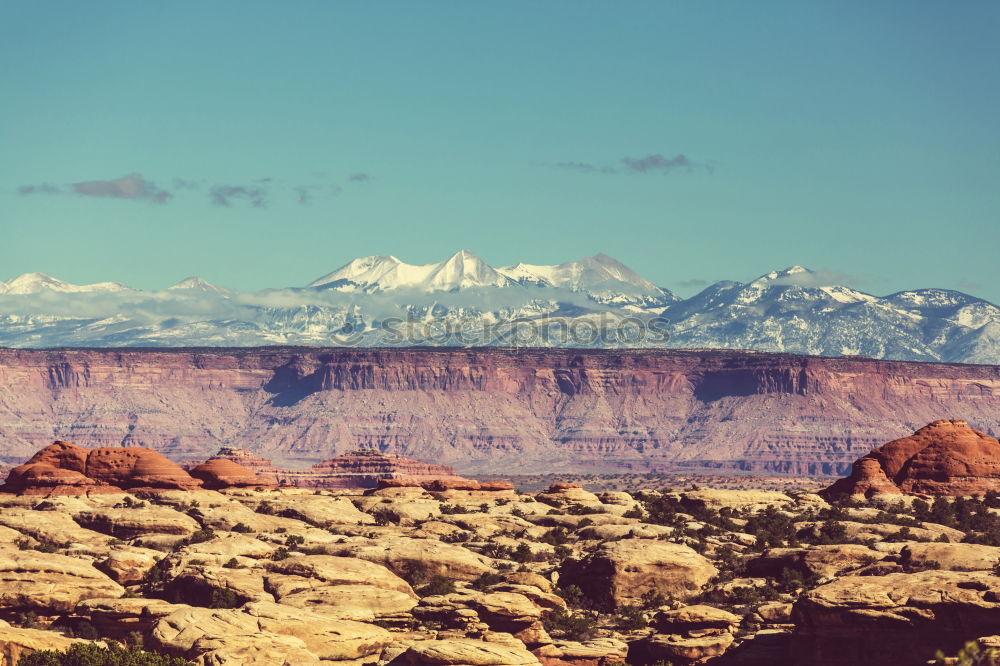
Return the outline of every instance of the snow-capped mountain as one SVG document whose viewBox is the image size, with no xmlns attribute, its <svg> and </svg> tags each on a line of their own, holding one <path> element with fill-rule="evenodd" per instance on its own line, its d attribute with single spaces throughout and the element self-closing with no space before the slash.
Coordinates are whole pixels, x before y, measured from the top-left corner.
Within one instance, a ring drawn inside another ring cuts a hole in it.
<svg viewBox="0 0 1000 666">
<path fill-rule="evenodd" d="M 0 282 L 0 295 L 29 295 L 42 293 L 48 291 L 67 293 L 110 292 L 128 290 L 127 286 L 114 282 L 104 282 L 85 285 L 74 285 L 57 279 L 42 273 L 35 272 L 23 274 L 5 282 Z"/>
<path fill-rule="evenodd" d="M 477 287 L 506 287 L 514 285 L 511 280 L 468 251 L 462 250 L 440 263 L 421 265 L 408 264 L 392 256 L 372 256 L 355 259 L 337 270 L 310 283 L 309 287 L 351 291 L 359 289 L 368 293 L 407 289 L 427 292 L 452 291 Z"/>
<path fill-rule="evenodd" d="M 75 285 L 35 272 L 0 283 L 0 347 L 104 346 L 408 345 L 735 348 L 826 355 L 863 355 L 879 358 L 1000 364 L 1000 307 L 962 292 L 939 289 L 904 291 L 881 297 L 833 283 L 800 265 L 768 273 L 748 282 L 718 282 L 684 301 L 604 254 L 551 266 L 524 264 L 495 268 L 466 250 L 438 263 L 414 266 L 389 255 L 358 258 L 303 287 L 278 288 L 249 293 L 220 287 L 194 276 L 160 291 L 139 291 L 117 283 Z"/>
</svg>

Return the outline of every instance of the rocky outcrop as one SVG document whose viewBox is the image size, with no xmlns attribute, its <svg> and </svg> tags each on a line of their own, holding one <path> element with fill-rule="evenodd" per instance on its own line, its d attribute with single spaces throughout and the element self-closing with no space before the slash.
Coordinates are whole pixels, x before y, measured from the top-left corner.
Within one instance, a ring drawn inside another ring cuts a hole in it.
<svg viewBox="0 0 1000 666">
<path fill-rule="evenodd" d="M 1000 490 L 1000 442 L 987 434 L 973 429 L 963 419 L 935 420 L 911 435 L 887 443 L 855 462 L 851 475 L 836 482 L 825 491 L 829 496 L 889 494 L 971 495 Z"/>
<path fill-rule="evenodd" d="M 694 596 L 719 572 L 711 562 L 690 548 L 683 545 L 646 539 L 623 539 L 602 544 L 580 561 L 566 560 L 559 581 L 564 584 L 576 584 L 592 599 L 612 607 L 641 604 L 643 594 L 657 593 L 667 598 L 686 599 Z"/>
<path fill-rule="evenodd" d="M 0 666 L 16 666 L 23 656 L 42 650 L 64 650 L 76 643 L 85 641 L 75 640 L 54 632 L 25 628 L 16 628 L 11 626 L 6 622 L 0 619 Z"/>
<path fill-rule="evenodd" d="M 821 358 L 755 352 L 658 350 L 366 349 L 259 349 L 211 350 L 0 350 L 0 457 L 18 461 L 55 439 L 77 439 L 101 446 L 143 446 L 163 452 L 175 460 L 203 460 L 223 446 L 239 446 L 280 462 L 315 463 L 355 449 L 371 449 L 458 467 L 460 473 L 544 469 L 610 470 L 663 469 L 678 465 L 803 473 L 847 473 L 851 462 L 882 443 L 907 434 L 945 413 L 969 421 L 987 432 L 1000 433 L 1000 367 L 881 361 L 858 358 Z"/>
<path fill-rule="evenodd" d="M 1000 578 L 980 572 L 925 571 L 918 573 L 894 573 L 882 576 L 846 576 L 806 592 L 795 604 L 793 613 L 796 629 L 793 645 L 794 663 L 812 666 L 881 666 L 885 664 L 904 666 L 926 664 L 938 649 L 953 655 L 965 641 L 995 634 L 1000 618 Z"/>
<path fill-rule="evenodd" d="M 204 488 L 214 490 L 230 488 L 271 488 L 276 487 L 277 481 L 274 476 L 266 474 L 260 474 L 229 459 L 216 457 L 192 468 L 189 473 L 193 477 L 202 481 Z"/>
<path fill-rule="evenodd" d="M 392 487 L 417 487 L 437 491 L 460 490 L 513 490 L 513 484 L 502 482 L 480 482 L 457 475 L 452 467 L 418 461 L 413 459 L 372 450 L 351 451 L 335 458 L 318 463 L 305 470 L 281 469 L 268 460 L 243 449 L 224 447 L 212 459 L 191 469 L 191 474 L 209 484 L 215 483 L 211 477 L 228 474 L 232 478 L 220 481 L 231 486 L 251 487 L 267 480 L 280 485 L 314 489 L 368 489 Z M 256 475 L 252 478 L 240 479 L 238 469 Z"/>
<path fill-rule="evenodd" d="M 52 615 L 73 611 L 80 601 L 90 598 L 121 596 L 124 592 L 123 588 L 87 562 L 63 555 L 5 548 L 0 548 L 0 614 L 11 615 L 17 612 L 34 612 L 40 615 Z"/>
<path fill-rule="evenodd" d="M 39 451 L 24 464 L 11 470 L 4 485 L 0 487 L 0 492 L 34 495 L 84 494 L 92 491 L 105 492 L 121 492 L 127 490 L 189 490 L 199 488 L 201 483 L 159 452 L 139 447 L 87 449 L 67 442 L 57 441 Z"/>
</svg>

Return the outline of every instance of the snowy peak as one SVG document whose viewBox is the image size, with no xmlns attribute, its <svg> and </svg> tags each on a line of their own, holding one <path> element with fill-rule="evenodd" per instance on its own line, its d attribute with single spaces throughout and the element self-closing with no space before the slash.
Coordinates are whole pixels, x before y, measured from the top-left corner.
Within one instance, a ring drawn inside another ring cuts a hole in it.
<svg viewBox="0 0 1000 666">
<path fill-rule="evenodd" d="M 344 281 L 360 285 L 378 284 L 386 275 L 396 270 L 400 266 L 405 264 L 394 256 L 385 256 L 373 255 L 355 259 L 334 271 L 309 283 L 308 287 L 320 287 Z"/>
<path fill-rule="evenodd" d="M 445 261 L 439 264 L 433 265 L 433 269 L 420 286 L 432 291 L 451 291 L 464 288 L 493 286 L 494 287 L 504 287 L 511 286 L 511 280 L 494 269 L 472 253 L 465 250 L 461 250 Z"/>
<path fill-rule="evenodd" d="M 498 269 L 500 273 L 520 283 L 569 289 L 575 291 L 587 291 L 597 288 L 626 288 L 630 291 L 651 295 L 664 295 L 665 291 L 643 278 L 623 264 L 605 254 L 598 255 L 556 265 L 535 265 L 522 263 Z"/>
<path fill-rule="evenodd" d="M 772 271 L 755 279 L 749 284 L 765 286 L 768 285 L 794 285 L 801 286 L 805 285 L 812 286 L 817 274 L 813 271 L 801 266 L 795 265 L 782 270 Z"/>
<path fill-rule="evenodd" d="M 68 293 L 97 292 L 108 292 L 128 290 L 127 286 L 113 282 L 104 282 L 85 285 L 75 285 L 39 272 L 24 273 L 6 282 L 0 282 L 0 294 L 7 295 L 26 295 L 37 294 L 49 291 Z"/>
<path fill-rule="evenodd" d="M 215 285 L 197 276 L 191 276 L 169 287 L 167 291 L 181 291 L 185 290 L 203 292 L 228 293 L 232 290 Z"/>
<path fill-rule="evenodd" d="M 405 288 L 427 291 L 450 291 L 467 288 L 492 286 L 497 287 L 511 286 L 511 281 L 470 252 L 463 249 L 440 263 L 423 265 L 408 264 L 393 256 L 372 256 L 355 259 L 337 270 L 310 283 L 307 287 L 318 288 L 333 288 L 348 290 L 359 287 L 368 292 L 379 292 Z"/>
</svg>

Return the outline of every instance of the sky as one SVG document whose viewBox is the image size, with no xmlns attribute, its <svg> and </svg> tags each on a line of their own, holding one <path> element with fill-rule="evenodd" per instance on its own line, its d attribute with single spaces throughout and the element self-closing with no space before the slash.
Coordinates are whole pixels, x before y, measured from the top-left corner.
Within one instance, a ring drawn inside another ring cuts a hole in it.
<svg viewBox="0 0 1000 666">
<path fill-rule="evenodd" d="M 687 297 L 716 279 L 748 280 L 772 270 L 801 264 L 875 295 L 921 287 L 952 287 L 1000 303 L 1000 76 L 1000 3 L 923 1 L 602 2 L 574 0 L 484 2 L 179 0 L 162 3 L 7 0 L 0 28 L 0 280 L 37 270 L 74 283 L 114 280 L 142 289 L 160 289 L 191 275 L 242 290 L 303 285 L 360 255 L 391 254 L 411 263 L 431 263 L 466 248 L 496 267 L 519 262 L 551 265 L 604 251 L 656 283 Z"/>
</svg>

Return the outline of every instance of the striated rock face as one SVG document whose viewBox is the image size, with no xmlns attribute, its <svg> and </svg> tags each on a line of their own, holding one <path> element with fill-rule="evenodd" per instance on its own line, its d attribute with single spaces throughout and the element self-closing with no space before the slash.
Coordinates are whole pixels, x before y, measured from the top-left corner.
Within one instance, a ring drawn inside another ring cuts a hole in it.
<svg viewBox="0 0 1000 666">
<path fill-rule="evenodd" d="M 202 484 L 159 452 L 139 447 L 86 449 L 67 442 L 58 441 L 39 451 L 24 464 L 11 470 L 4 485 L 0 487 L 0 492 L 34 495 L 82 494 L 93 491 L 106 492 L 141 489 L 166 490 L 189 490 L 199 488 Z"/>
<path fill-rule="evenodd" d="M 423 462 L 409 458 L 369 450 L 353 451 L 329 460 L 318 463 L 306 470 L 290 470 L 278 468 L 269 460 L 244 449 L 224 447 L 210 460 L 192 469 L 191 474 L 201 479 L 200 474 L 211 474 L 209 464 L 221 471 L 226 464 L 235 465 L 229 472 L 235 474 L 237 468 L 256 475 L 258 479 L 271 479 L 275 484 L 316 489 L 348 489 L 394 487 L 420 487 L 442 491 L 452 489 L 475 490 L 510 490 L 514 485 L 502 483 L 482 483 L 458 476 L 452 467 Z"/>
<path fill-rule="evenodd" d="M 318 462 L 352 450 L 367 449 L 458 466 L 461 473 L 612 468 L 619 470 L 694 466 L 802 473 L 846 473 L 851 462 L 882 443 L 907 434 L 945 413 L 975 423 L 986 432 L 1000 432 L 1000 371 L 999 367 L 882 361 L 859 358 L 821 358 L 755 352 L 654 350 L 650 351 L 459 349 L 257 349 L 209 350 L 0 350 L 0 455 L 10 461 L 22 459 L 53 439 L 76 439 L 102 446 L 145 446 L 178 460 L 203 460 L 223 446 L 240 446 L 285 465 L 289 461 Z"/>
<path fill-rule="evenodd" d="M 965 420 L 952 419 L 935 421 L 916 431 L 913 435 L 889 442 L 855 462 L 851 475 L 834 483 L 826 492 L 830 495 L 911 493 L 916 494 L 970 495 L 1000 489 L 1000 441 L 986 434 L 972 429 Z"/>
</svg>

